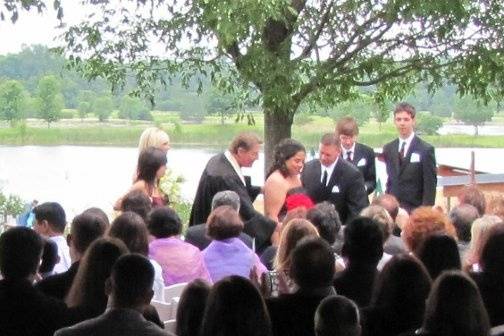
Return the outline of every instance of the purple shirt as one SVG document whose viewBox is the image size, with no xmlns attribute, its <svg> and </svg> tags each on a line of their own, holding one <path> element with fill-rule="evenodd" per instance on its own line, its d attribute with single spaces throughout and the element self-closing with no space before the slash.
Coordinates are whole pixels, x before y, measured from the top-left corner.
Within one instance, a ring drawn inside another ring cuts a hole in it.
<svg viewBox="0 0 504 336">
<path fill-rule="evenodd" d="M 176 237 L 170 237 L 153 240 L 149 245 L 149 257 L 158 262 L 161 266 L 165 286 L 179 283 L 188 282 L 198 278 L 211 282 L 209 273 L 205 265 L 201 251 L 196 247 Z"/>
<path fill-rule="evenodd" d="M 232 275 L 238 275 L 246 278 L 250 278 L 250 274 L 252 270 L 255 270 L 258 279 L 261 279 L 261 274 L 265 272 L 266 268 L 260 261 L 258 256 L 238 238 L 229 238 L 231 239 L 219 240 L 213 240 L 206 249 L 202 251 L 207 268 L 214 283 L 227 276 Z"/>
</svg>

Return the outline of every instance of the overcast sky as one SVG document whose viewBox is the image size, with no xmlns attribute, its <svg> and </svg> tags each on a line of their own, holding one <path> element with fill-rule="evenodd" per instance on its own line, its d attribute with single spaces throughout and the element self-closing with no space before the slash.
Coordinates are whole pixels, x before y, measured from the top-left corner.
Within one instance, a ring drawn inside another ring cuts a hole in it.
<svg viewBox="0 0 504 336">
<path fill-rule="evenodd" d="M 56 17 L 55 11 L 50 8 L 40 15 L 35 9 L 29 12 L 22 11 L 17 22 L 13 25 L 8 19 L 4 21 L 0 21 L 0 55 L 11 53 L 16 53 L 21 51 L 23 45 L 40 44 L 48 46 L 55 46 L 58 44 L 53 40 L 62 33 L 56 27 L 59 23 Z M 77 22 L 82 16 L 82 11 L 78 10 L 80 6 L 76 6 L 77 0 L 72 0 L 74 6 L 68 6 L 69 0 L 62 1 L 64 5 L 64 18 L 65 22 Z"/>
</svg>

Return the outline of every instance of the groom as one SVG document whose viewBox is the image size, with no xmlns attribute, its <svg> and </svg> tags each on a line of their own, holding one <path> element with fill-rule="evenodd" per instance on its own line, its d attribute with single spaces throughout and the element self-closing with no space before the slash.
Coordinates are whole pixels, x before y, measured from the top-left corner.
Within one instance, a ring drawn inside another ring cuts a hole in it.
<svg viewBox="0 0 504 336">
<path fill-rule="evenodd" d="M 319 203 L 323 201 L 327 201 L 335 205 L 343 224 L 350 219 L 358 215 L 362 209 L 369 205 L 363 177 L 359 170 L 352 164 L 340 157 L 341 151 L 341 145 L 339 137 L 331 132 L 323 136 L 319 145 L 319 158 L 306 163 L 301 176 L 303 185 L 314 202 Z"/>
</svg>

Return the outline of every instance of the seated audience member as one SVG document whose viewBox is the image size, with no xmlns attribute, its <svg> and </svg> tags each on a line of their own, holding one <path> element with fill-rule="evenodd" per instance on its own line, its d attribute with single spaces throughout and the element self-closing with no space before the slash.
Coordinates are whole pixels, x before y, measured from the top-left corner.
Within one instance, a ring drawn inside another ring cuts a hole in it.
<svg viewBox="0 0 504 336">
<path fill-rule="evenodd" d="M 409 251 L 416 254 L 418 249 L 426 238 L 434 234 L 446 234 L 455 238 L 456 238 L 455 228 L 446 215 L 439 211 L 428 206 L 423 206 L 414 210 L 411 214 L 408 222 L 403 229 L 402 233 L 402 237 Z"/>
<path fill-rule="evenodd" d="M 491 326 L 504 325 L 504 224 L 500 223 L 492 231 L 488 240 L 483 249 L 480 263 L 482 271 L 478 273 L 470 273 L 477 284 L 490 319 Z"/>
<path fill-rule="evenodd" d="M 32 285 L 35 278 L 40 261 L 43 247 L 43 240 L 35 231 L 24 227 L 17 227 L 4 232 L 0 237 L 0 270 L 3 278 L 0 282 L 0 336 L 29 336 L 34 335 L 47 336 L 51 335 L 59 328 L 66 325 L 67 316 L 67 310 L 64 303 L 51 298 L 36 290 Z"/>
<path fill-rule="evenodd" d="M 210 285 L 206 282 L 200 279 L 198 279 L 189 283 L 184 289 L 180 297 L 180 300 L 177 308 L 176 319 L 176 336 L 196 336 L 200 335 L 201 326 L 204 312 L 210 291 Z"/>
<path fill-rule="evenodd" d="M 361 336 L 361 328 L 359 310 L 353 301 L 343 296 L 329 296 L 322 300 L 315 313 L 315 336 Z"/>
<path fill-rule="evenodd" d="M 391 259 L 385 266 L 378 278 L 376 286 L 373 293 L 370 306 L 363 309 L 363 335 L 368 336 L 395 336 L 405 332 L 414 331 L 421 326 L 425 309 L 425 301 L 429 293 L 431 286 L 431 279 L 426 269 L 418 259 L 413 256 L 405 254 L 398 254 Z"/>
<path fill-rule="evenodd" d="M 164 331 L 153 323 L 146 320 L 142 315 L 143 312 L 149 304 L 153 295 L 152 286 L 154 275 L 154 270 L 147 258 L 137 254 L 129 254 L 121 257 L 114 265 L 110 277 L 107 281 L 106 292 L 109 298 L 109 308 L 101 315 L 97 317 L 57 331 L 54 336 L 73 336 L 82 335 L 107 336 L 112 335 L 131 336 L 135 335 L 154 336 L 173 335 Z"/>
<path fill-rule="evenodd" d="M 360 307 L 364 307 L 368 305 L 370 301 L 372 292 L 378 272 L 377 266 L 383 254 L 383 231 L 377 222 L 369 218 L 361 217 L 357 217 L 348 223 L 345 228 L 344 235 L 344 243 L 342 251 L 342 255 L 346 262 L 346 269 L 335 276 L 334 285 L 338 294 L 343 295 L 351 299 Z"/>
<path fill-rule="evenodd" d="M 59 262 L 58 247 L 54 241 L 48 239 L 44 239 L 44 244 L 42 256 L 40 265 L 38 270 L 39 274 L 43 279 L 52 276 L 55 265 Z"/>
<path fill-rule="evenodd" d="M 405 217 L 404 214 L 406 214 L 407 219 L 407 212 L 399 207 L 399 203 L 394 195 L 390 194 L 382 194 L 379 196 L 374 198 L 371 205 L 377 205 L 383 207 L 389 214 L 394 224 L 393 234 L 399 237 L 401 232 L 404 221 L 403 219 Z M 400 215 L 399 213 L 403 213 Z"/>
<path fill-rule="evenodd" d="M 483 249 L 487 241 L 492 228 L 502 221 L 498 216 L 492 215 L 485 215 L 475 220 L 471 228 L 471 239 L 464 263 L 464 269 L 467 271 L 472 271 L 477 272 L 481 270 L 479 263 Z"/>
<path fill-rule="evenodd" d="M 70 233 L 67 237 L 68 244 L 70 248 L 70 256 L 72 261 L 72 265 L 67 271 L 47 278 L 37 283 L 36 287 L 46 294 L 62 300 L 65 298 L 68 292 L 79 267 L 80 261 L 90 244 L 95 240 L 104 235 L 108 225 L 108 219 L 103 217 L 97 210 L 89 209 L 73 219 Z"/>
<path fill-rule="evenodd" d="M 59 262 L 54 268 L 54 273 L 57 274 L 67 271 L 71 265 L 71 259 L 69 253 L 69 249 L 64 234 L 66 223 L 66 217 L 65 212 L 61 205 L 55 202 L 47 202 L 37 206 L 34 210 L 35 218 L 34 229 L 43 236 L 55 242 L 58 247 Z"/>
<path fill-rule="evenodd" d="M 306 219 L 307 213 L 307 209 L 304 207 L 298 207 L 293 209 L 292 209 L 286 213 L 281 224 L 277 226 L 277 230 L 273 236 L 278 236 L 278 238 L 274 238 L 272 245 L 265 249 L 261 255 L 261 262 L 270 270 L 275 270 L 274 261 L 277 254 L 278 246 L 280 243 L 280 238 L 285 226 L 293 219 Z"/>
<path fill-rule="evenodd" d="M 128 252 L 127 248 L 121 240 L 113 238 L 99 238 L 90 245 L 83 257 L 71 287 L 65 300 L 70 309 L 71 317 L 71 322 L 78 322 L 101 315 L 105 310 L 107 305 L 107 296 L 105 292 L 105 284 L 106 280 L 110 275 L 113 265 L 120 257 Z"/>
<path fill-rule="evenodd" d="M 145 223 L 147 223 L 148 215 L 152 208 L 151 200 L 143 191 L 139 190 L 132 190 L 126 194 L 122 200 L 122 204 L 121 211 L 125 212 L 129 211 L 133 212 L 137 214 L 143 219 Z"/>
<path fill-rule="evenodd" d="M 487 213 L 490 215 L 494 215 L 499 217 L 503 222 L 504 220 L 504 198 L 501 192 L 496 195 L 494 195 L 488 203 L 487 209 Z"/>
<path fill-rule="evenodd" d="M 127 247 L 131 253 L 138 253 L 148 258 L 149 248 L 148 238 L 149 234 L 147 226 L 141 217 L 135 213 L 130 211 L 124 212 L 113 221 L 108 234 L 111 237 L 120 239 Z M 153 289 L 154 291 L 154 298 L 161 301 L 163 297 L 164 283 L 161 266 L 154 259 L 149 259 L 153 265 L 155 273 Z"/>
<path fill-rule="evenodd" d="M 426 311 L 422 328 L 415 335 L 458 336 L 480 336 L 489 335 L 490 326 L 487 313 L 483 304 L 480 294 L 476 285 L 467 275 L 459 271 L 447 271 L 440 276 L 434 283 L 426 304 Z"/>
<path fill-rule="evenodd" d="M 463 258 L 469 247 L 469 243 L 471 239 L 471 227 L 473 223 L 476 219 L 480 217 L 477 209 L 473 205 L 467 204 L 460 204 L 452 209 L 449 214 L 449 217 L 453 224 L 456 230 L 458 241 L 458 247 L 461 255 Z"/>
<path fill-rule="evenodd" d="M 206 235 L 207 228 L 205 223 L 201 224 L 193 225 L 188 228 L 185 234 L 185 241 L 197 247 L 201 250 L 204 250 L 211 242 L 211 238 Z M 229 190 L 221 191 L 215 194 L 212 200 L 211 206 L 212 210 L 220 206 L 227 205 L 239 212 L 240 206 L 240 197 L 235 191 Z M 249 247 L 253 248 L 253 239 L 247 234 L 241 231 L 238 237 Z"/>
<path fill-rule="evenodd" d="M 293 293 L 297 288 L 290 276 L 290 269 L 292 261 L 292 252 L 300 240 L 306 237 L 318 237 L 318 233 L 315 226 L 305 219 L 291 219 L 283 229 L 280 239 L 278 250 L 274 259 L 274 270 L 263 273 L 261 284 L 261 292 L 265 298 L 272 297 L 276 297 L 281 294 Z"/>
<path fill-rule="evenodd" d="M 478 211 L 479 217 L 483 216 L 486 212 L 486 201 L 485 196 L 482 191 L 479 190 L 477 186 L 471 185 L 472 186 L 467 186 L 462 189 L 458 196 L 459 205 L 464 204 L 468 204 L 474 206 Z"/>
<path fill-rule="evenodd" d="M 316 227 L 320 237 L 327 241 L 332 246 L 335 253 L 337 271 L 344 268 L 344 263 L 335 248 L 336 241 L 339 236 L 339 233 L 341 229 L 341 222 L 335 206 L 328 202 L 321 202 L 315 206 L 315 208 L 310 209 L 307 214 L 307 220 L 311 222 Z M 342 245 L 342 240 L 337 243 Z"/>
<path fill-rule="evenodd" d="M 332 286 L 332 281 L 335 273 L 334 260 L 334 254 L 329 244 L 323 239 L 316 237 L 308 237 L 299 242 L 292 252 L 292 260 L 290 270 L 290 275 L 298 287 L 294 293 L 288 294 L 283 294 L 278 297 L 266 299 L 267 304 L 273 327 L 273 334 L 279 336 L 287 335 L 294 336 L 300 335 L 307 336 L 314 335 L 314 320 L 315 312 L 321 300 L 330 295 L 337 294 Z"/>
<path fill-rule="evenodd" d="M 391 255 L 395 255 L 401 253 L 405 253 L 407 250 L 405 245 L 401 238 L 393 234 L 395 224 L 392 218 L 387 210 L 381 206 L 377 205 L 372 205 L 362 210 L 360 215 L 366 217 L 373 219 L 382 225 L 384 236 L 384 253 Z"/>
<path fill-rule="evenodd" d="M 234 336 L 238 335 L 247 336 L 271 336 L 271 322 L 264 301 L 262 297 L 256 288 L 249 280 L 239 276 L 234 275 L 225 277 L 213 285 L 210 291 L 204 313 L 200 336 Z"/>
<path fill-rule="evenodd" d="M 153 209 L 149 217 L 148 228 L 150 232 L 155 238 L 149 245 L 149 257 L 156 261 L 162 267 L 162 273 L 165 286 L 188 282 L 200 278 L 211 282 L 210 276 L 204 262 L 203 256 L 200 250 L 196 247 L 180 239 L 182 224 L 180 218 L 174 210 L 166 207 Z"/>
<path fill-rule="evenodd" d="M 232 275 L 239 275 L 243 277 L 248 278 L 255 273 L 254 277 L 260 278 L 266 270 L 265 266 L 261 263 L 258 256 L 238 238 L 239 234 L 243 228 L 243 223 L 239 217 L 238 211 L 229 206 L 219 206 L 211 212 L 207 222 L 207 235 L 213 240 L 203 252 L 205 263 L 211 278 L 214 283 L 227 276 Z"/>
<path fill-rule="evenodd" d="M 443 234 L 434 234 L 425 239 L 419 248 L 417 256 L 423 263 L 427 269 L 432 279 L 435 280 L 443 271 L 450 270 L 461 270 L 461 260 L 456 241 L 453 237 Z"/>
</svg>

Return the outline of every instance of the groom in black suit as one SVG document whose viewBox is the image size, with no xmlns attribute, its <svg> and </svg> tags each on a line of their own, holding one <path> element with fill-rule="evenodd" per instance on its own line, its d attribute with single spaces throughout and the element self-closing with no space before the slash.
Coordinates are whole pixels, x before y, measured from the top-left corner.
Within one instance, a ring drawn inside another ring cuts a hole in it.
<svg viewBox="0 0 504 336">
<path fill-rule="evenodd" d="M 365 189 L 363 176 L 355 166 L 340 157 L 341 150 L 339 137 L 329 132 L 322 137 L 319 147 L 319 159 L 315 159 L 307 163 L 304 168 L 301 176 L 303 185 L 314 202 L 319 203 L 323 201 L 328 201 L 334 205 L 340 216 L 342 223 L 346 223 L 350 219 L 358 215 L 361 210 L 369 205 L 367 194 Z"/>
<path fill-rule="evenodd" d="M 340 139 L 341 143 L 341 157 L 356 166 L 362 174 L 364 178 L 366 191 L 368 195 L 375 191 L 376 186 L 375 154 L 373 148 L 357 142 L 359 131 L 356 120 L 352 117 L 343 117 L 338 122 L 336 128 L 336 132 Z"/>
<path fill-rule="evenodd" d="M 399 134 L 399 138 L 385 145 L 383 149 L 383 157 L 385 162 L 388 177 L 386 185 L 386 192 L 392 194 L 398 199 L 400 206 L 409 212 L 422 205 L 434 205 L 435 201 L 437 181 L 435 153 L 433 147 L 415 135 L 414 131 L 416 111 L 414 107 L 407 103 L 399 103 L 394 111 L 394 122 Z"/>
</svg>

